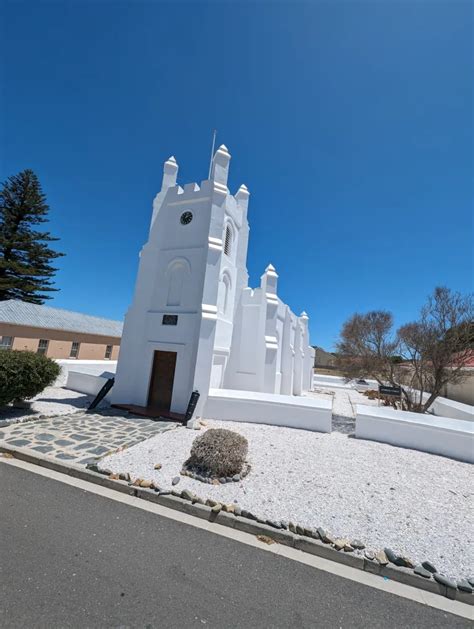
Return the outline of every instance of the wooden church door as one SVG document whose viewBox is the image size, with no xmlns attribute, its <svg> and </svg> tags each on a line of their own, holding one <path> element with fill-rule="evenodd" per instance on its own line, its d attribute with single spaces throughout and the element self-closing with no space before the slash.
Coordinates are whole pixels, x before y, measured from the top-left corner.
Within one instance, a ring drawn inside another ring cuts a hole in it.
<svg viewBox="0 0 474 629">
<path fill-rule="evenodd" d="M 177 355 L 176 352 L 162 351 L 155 351 L 154 355 L 148 395 L 148 407 L 165 411 L 170 411 Z"/>
</svg>

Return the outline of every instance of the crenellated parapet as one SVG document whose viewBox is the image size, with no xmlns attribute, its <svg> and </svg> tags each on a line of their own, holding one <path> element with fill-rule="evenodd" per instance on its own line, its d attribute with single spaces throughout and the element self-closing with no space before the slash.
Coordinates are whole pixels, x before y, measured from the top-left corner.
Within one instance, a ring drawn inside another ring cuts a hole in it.
<svg viewBox="0 0 474 629">
<path fill-rule="evenodd" d="M 177 183 L 179 168 L 176 158 L 172 156 L 164 162 L 161 188 L 155 197 L 153 203 L 153 210 L 150 228 L 154 223 L 157 215 L 164 204 L 168 206 L 191 205 L 206 201 L 210 201 L 218 206 L 224 206 L 226 215 L 233 221 L 237 229 L 241 228 L 246 218 L 250 193 L 245 185 L 241 185 L 235 196 L 231 195 L 227 186 L 231 156 L 226 146 L 222 144 L 213 155 L 210 179 L 203 180 L 199 183 L 191 182 L 182 186 Z"/>
</svg>

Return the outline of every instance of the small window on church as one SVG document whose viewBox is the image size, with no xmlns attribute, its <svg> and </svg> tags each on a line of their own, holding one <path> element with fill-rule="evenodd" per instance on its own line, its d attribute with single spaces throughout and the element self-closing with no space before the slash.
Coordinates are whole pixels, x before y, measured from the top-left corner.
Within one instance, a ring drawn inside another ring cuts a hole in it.
<svg viewBox="0 0 474 629">
<path fill-rule="evenodd" d="M 224 251 L 225 255 L 230 256 L 231 252 L 232 240 L 232 235 L 231 230 L 229 226 L 227 226 L 226 229 L 224 247 Z"/>
</svg>

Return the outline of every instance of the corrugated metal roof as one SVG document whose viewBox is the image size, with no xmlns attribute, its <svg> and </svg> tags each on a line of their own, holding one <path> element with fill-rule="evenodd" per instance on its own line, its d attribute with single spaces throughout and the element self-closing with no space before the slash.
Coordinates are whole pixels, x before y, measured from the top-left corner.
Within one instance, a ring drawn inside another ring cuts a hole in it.
<svg viewBox="0 0 474 629">
<path fill-rule="evenodd" d="M 14 300 L 0 301 L 0 323 L 4 323 L 50 329 L 59 330 L 106 336 L 122 337 L 123 322 L 106 319 L 66 310 Z"/>
</svg>

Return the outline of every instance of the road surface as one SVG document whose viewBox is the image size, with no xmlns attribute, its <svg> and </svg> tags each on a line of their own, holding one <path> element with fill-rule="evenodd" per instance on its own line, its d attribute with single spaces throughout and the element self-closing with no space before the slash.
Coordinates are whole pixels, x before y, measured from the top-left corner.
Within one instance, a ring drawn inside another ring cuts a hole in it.
<svg viewBox="0 0 474 629">
<path fill-rule="evenodd" d="M 468 620 L 346 579 L 180 522 L 147 512 L 5 463 L 0 464 L 0 627 L 61 628 L 129 627 L 185 629 L 189 627 L 258 629 L 273 628 L 398 628 L 422 629 L 471 627 Z"/>
</svg>

